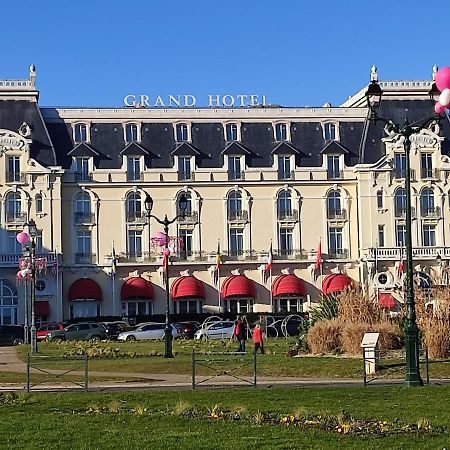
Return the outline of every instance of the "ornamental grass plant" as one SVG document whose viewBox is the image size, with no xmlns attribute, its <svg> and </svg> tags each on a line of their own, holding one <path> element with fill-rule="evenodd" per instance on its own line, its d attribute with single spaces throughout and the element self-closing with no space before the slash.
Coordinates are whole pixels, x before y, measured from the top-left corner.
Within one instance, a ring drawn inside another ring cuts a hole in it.
<svg viewBox="0 0 450 450">
<path fill-rule="evenodd" d="M 330 320 L 324 320 L 318 321 L 309 329 L 307 337 L 308 346 L 312 353 L 317 354 L 334 352 L 341 348 L 341 332 L 342 324 L 336 319 L 332 319 Z"/>
</svg>

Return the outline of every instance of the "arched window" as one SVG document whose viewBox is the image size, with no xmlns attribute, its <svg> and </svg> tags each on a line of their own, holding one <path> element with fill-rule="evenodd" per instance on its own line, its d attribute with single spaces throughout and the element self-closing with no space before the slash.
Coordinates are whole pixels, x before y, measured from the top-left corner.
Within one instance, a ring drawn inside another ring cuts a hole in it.
<svg viewBox="0 0 450 450">
<path fill-rule="evenodd" d="M 138 192 L 133 192 L 128 194 L 126 202 L 126 220 L 129 222 L 133 222 L 142 217 L 141 206 L 141 196 Z"/>
<path fill-rule="evenodd" d="M 135 124 L 126 124 L 125 129 L 125 136 L 126 142 L 134 142 L 138 141 L 138 126 Z"/>
<path fill-rule="evenodd" d="M 430 188 L 426 188 L 422 190 L 422 191 L 420 199 L 421 209 L 421 215 L 424 216 L 429 216 L 434 214 L 435 210 L 434 197 L 434 193 L 432 189 Z"/>
<path fill-rule="evenodd" d="M 242 197 L 240 193 L 238 192 L 233 192 L 229 194 L 228 199 L 228 220 L 234 220 L 239 219 L 242 213 Z"/>
<path fill-rule="evenodd" d="M 394 197 L 394 204 L 395 216 L 397 217 L 401 217 L 405 215 L 406 213 L 406 191 L 404 188 L 400 188 L 396 190 Z"/>
<path fill-rule="evenodd" d="M 275 140 L 279 142 L 280 141 L 285 141 L 288 139 L 287 132 L 287 124 L 283 123 L 279 123 L 275 125 Z"/>
<path fill-rule="evenodd" d="M 341 218 L 343 213 L 341 205 L 341 196 L 339 191 L 332 191 L 328 194 L 327 199 L 327 217 L 330 219 L 334 219 Z"/>
<path fill-rule="evenodd" d="M 42 194 L 37 194 L 35 198 L 35 207 L 36 213 L 42 213 L 43 211 L 43 199 Z"/>
<path fill-rule="evenodd" d="M 238 140 L 238 128 L 237 124 L 233 123 L 228 123 L 230 124 L 226 124 L 226 141 L 229 142 L 233 142 Z"/>
<path fill-rule="evenodd" d="M 85 192 L 82 192 L 77 195 L 75 202 L 75 223 L 81 223 L 90 221 L 92 217 L 91 212 L 91 200 L 89 194 Z"/>
<path fill-rule="evenodd" d="M 176 125 L 176 141 L 179 142 L 184 142 L 189 140 L 188 132 L 188 128 L 187 124 L 183 123 Z"/>
<path fill-rule="evenodd" d="M 18 296 L 15 287 L 6 280 L 0 280 L 0 324 L 5 325 L 16 325 L 18 322 Z"/>
<path fill-rule="evenodd" d="M 182 215 L 183 213 L 184 212 L 179 209 L 179 200 L 182 195 L 184 195 L 187 203 L 186 210 L 185 208 L 184 214 L 187 218 L 191 216 L 193 211 L 192 204 L 192 198 L 191 193 L 187 192 L 181 192 L 177 197 L 177 215 Z"/>
<path fill-rule="evenodd" d="M 291 193 L 288 191 L 283 191 L 279 193 L 277 200 L 277 214 L 278 220 L 284 220 L 292 216 L 292 204 Z"/>
<path fill-rule="evenodd" d="M 74 131 L 74 139 L 75 143 L 87 142 L 87 128 L 86 124 L 82 123 L 78 123 L 80 124 L 75 124 Z"/>
<path fill-rule="evenodd" d="M 6 198 L 6 222 L 12 222 L 25 221 L 25 215 L 21 209 L 21 196 L 19 192 L 14 192 L 8 194 Z"/>
<path fill-rule="evenodd" d="M 384 191 L 381 190 L 377 191 L 377 207 L 378 209 L 382 209 L 384 206 L 383 192 Z"/>
</svg>

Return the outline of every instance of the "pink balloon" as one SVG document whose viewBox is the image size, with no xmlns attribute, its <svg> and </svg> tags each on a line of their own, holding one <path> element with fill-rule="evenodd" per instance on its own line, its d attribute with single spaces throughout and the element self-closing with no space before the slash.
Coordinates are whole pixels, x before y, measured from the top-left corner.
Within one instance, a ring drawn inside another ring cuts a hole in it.
<svg viewBox="0 0 450 450">
<path fill-rule="evenodd" d="M 19 243 L 23 245 L 24 245 L 30 242 L 30 237 L 27 233 L 23 232 L 21 232 L 17 234 L 16 238 Z"/>
<path fill-rule="evenodd" d="M 169 256 L 171 252 L 170 253 L 170 249 L 166 248 L 165 248 L 163 252 L 163 253 L 165 256 Z"/>
<path fill-rule="evenodd" d="M 445 107 L 444 106 L 439 103 L 441 102 L 436 102 L 435 107 L 434 105 L 434 109 L 437 114 L 441 114 L 445 111 Z"/>
<path fill-rule="evenodd" d="M 442 106 L 447 107 L 450 105 L 450 89 L 447 88 L 443 90 L 439 97 L 439 102 Z"/>
<path fill-rule="evenodd" d="M 438 89 L 442 92 L 445 89 L 450 89 L 450 67 L 446 67 L 437 71 L 436 76 L 436 85 Z"/>
<path fill-rule="evenodd" d="M 157 232 L 153 238 L 156 243 L 156 245 L 161 246 L 165 246 L 166 242 L 168 242 L 168 239 L 166 234 L 162 232 Z"/>
</svg>

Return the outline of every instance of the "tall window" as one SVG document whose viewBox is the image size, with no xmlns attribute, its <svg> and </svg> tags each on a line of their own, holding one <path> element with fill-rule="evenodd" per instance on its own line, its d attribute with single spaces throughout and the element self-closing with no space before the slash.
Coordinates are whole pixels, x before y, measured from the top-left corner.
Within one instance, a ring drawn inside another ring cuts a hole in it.
<svg viewBox="0 0 450 450">
<path fill-rule="evenodd" d="M 428 247 L 432 247 L 436 246 L 436 227 L 433 225 L 423 225 L 422 236 L 422 238 L 423 246 Z"/>
<path fill-rule="evenodd" d="M 18 156 L 9 156 L 7 159 L 7 182 L 20 182 L 21 180 L 20 165 L 20 157 Z"/>
<path fill-rule="evenodd" d="M 378 225 L 378 247 L 384 247 L 385 245 L 385 226 L 383 225 Z"/>
<path fill-rule="evenodd" d="M 91 200 L 89 194 L 84 192 L 77 195 L 75 203 L 75 223 L 79 223 L 88 222 L 91 220 Z"/>
<path fill-rule="evenodd" d="M 243 255 L 244 248 L 243 247 L 243 229 L 239 228 L 230 228 L 229 233 L 229 246 L 230 256 L 234 256 Z"/>
<path fill-rule="evenodd" d="M 237 124 L 231 123 L 233 124 L 226 124 L 226 141 L 229 142 L 233 142 L 238 140 L 238 128 Z"/>
<path fill-rule="evenodd" d="M 88 230 L 77 230 L 77 251 L 75 256 L 76 262 L 92 262 L 91 245 L 91 232 Z"/>
<path fill-rule="evenodd" d="M 292 255 L 293 251 L 293 232 L 292 228 L 287 228 L 283 227 L 279 229 L 279 252 L 281 256 L 287 256 Z"/>
<path fill-rule="evenodd" d="M 89 181 L 90 179 L 89 164 L 89 159 L 91 158 L 85 157 L 78 157 L 76 158 L 75 159 L 75 164 L 76 180 L 79 181 Z"/>
<path fill-rule="evenodd" d="M 421 153 L 421 177 L 422 179 L 427 178 L 433 178 L 432 154 L 428 153 Z"/>
<path fill-rule="evenodd" d="M 12 192 L 7 195 L 6 200 L 6 222 L 18 222 L 25 221 L 26 217 L 25 213 L 22 213 L 21 208 L 21 197 L 20 193 L 16 192 Z"/>
<path fill-rule="evenodd" d="M 7 281 L 0 279 L 0 325 L 18 325 L 18 308 L 19 304 L 17 292 L 14 286 Z"/>
<path fill-rule="evenodd" d="M 142 217 L 141 208 L 141 195 L 135 192 L 131 192 L 133 193 L 128 194 L 126 202 L 126 220 L 129 222 L 133 222 Z"/>
<path fill-rule="evenodd" d="M 181 229 L 179 230 L 179 234 L 180 240 L 181 238 L 183 242 L 183 246 L 180 252 L 180 257 L 184 259 L 188 259 L 187 258 L 192 256 L 193 254 L 193 230 L 191 229 Z"/>
<path fill-rule="evenodd" d="M 332 123 L 326 123 L 324 126 L 324 134 L 325 140 L 329 141 L 337 139 L 336 138 L 336 125 Z"/>
<path fill-rule="evenodd" d="M 285 141 L 288 139 L 287 132 L 287 124 L 283 123 L 279 123 L 275 125 L 275 137 L 276 141 Z"/>
<path fill-rule="evenodd" d="M 241 218 L 242 216 L 242 197 L 240 193 L 238 192 L 231 192 L 228 197 L 228 220 L 237 220 Z"/>
<path fill-rule="evenodd" d="M 424 216 L 431 216 L 433 215 L 435 211 L 434 198 L 434 193 L 432 189 L 430 188 L 426 188 L 422 190 L 420 198 L 421 208 L 421 215 Z"/>
<path fill-rule="evenodd" d="M 192 203 L 192 197 L 190 192 L 183 192 L 178 196 L 177 201 L 177 215 L 183 215 L 183 213 L 185 217 L 191 217 L 193 212 Z M 184 194 L 186 201 L 186 209 L 182 212 L 179 208 L 179 200 L 182 194 L 183 196 Z"/>
<path fill-rule="evenodd" d="M 127 159 L 127 177 L 128 181 L 137 181 L 141 180 L 141 158 L 137 156 L 128 156 Z"/>
<path fill-rule="evenodd" d="M 330 227 L 328 232 L 329 236 L 329 252 L 331 258 L 336 257 L 342 256 L 344 254 L 343 247 L 343 237 L 342 228 L 338 227 Z"/>
<path fill-rule="evenodd" d="M 178 179 L 181 180 L 191 180 L 192 178 L 191 161 L 191 157 L 189 156 L 181 156 L 179 157 L 178 158 Z"/>
<path fill-rule="evenodd" d="M 397 247 L 405 247 L 406 243 L 406 225 L 402 224 L 397 224 L 396 227 L 396 243 Z"/>
<path fill-rule="evenodd" d="M 177 124 L 176 127 L 176 141 L 179 142 L 184 142 L 188 141 L 189 136 L 188 135 L 188 125 L 183 123 L 184 124 Z"/>
<path fill-rule="evenodd" d="M 381 191 L 377 191 L 377 208 L 379 209 L 383 209 L 384 205 L 383 198 L 383 191 L 379 190 Z"/>
<path fill-rule="evenodd" d="M 135 124 L 126 124 L 125 128 L 125 132 L 126 142 L 130 143 L 131 142 L 137 142 L 138 140 L 138 126 Z"/>
<path fill-rule="evenodd" d="M 277 200 L 277 212 L 278 220 L 284 220 L 292 217 L 292 206 L 291 193 L 288 191 L 283 191 L 279 193 Z"/>
<path fill-rule="evenodd" d="M 18 243 L 16 238 L 17 234 L 17 231 L 8 231 L 7 234 L 7 253 L 12 254 L 21 254 L 22 252 L 22 245 Z"/>
<path fill-rule="evenodd" d="M 291 161 L 291 157 L 286 155 L 282 155 L 278 156 L 278 178 L 281 179 L 291 179 L 292 177 L 290 159 Z"/>
<path fill-rule="evenodd" d="M 395 174 L 397 178 L 405 178 L 406 170 L 406 157 L 404 153 L 395 153 L 395 157 L 394 161 L 395 165 Z"/>
<path fill-rule="evenodd" d="M 327 174 L 329 179 L 338 179 L 342 178 L 342 174 L 340 164 L 340 156 L 338 155 L 328 155 L 327 158 Z"/>
<path fill-rule="evenodd" d="M 228 176 L 229 180 L 235 180 L 242 179 L 243 175 L 241 169 L 241 157 L 239 156 L 229 156 L 228 159 Z"/>
<path fill-rule="evenodd" d="M 43 199 L 42 194 L 37 194 L 35 198 L 35 209 L 36 213 L 42 213 L 43 211 Z"/>
<path fill-rule="evenodd" d="M 330 219 L 336 219 L 343 218 L 344 213 L 341 207 L 341 197 L 339 191 L 332 191 L 328 193 L 327 202 L 327 217 Z"/>
<path fill-rule="evenodd" d="M 87 142 L 87 128 L 86 124 L 80 123 L 79 124 L 75 124 L 74 131 L 74 140 L 76 143 Z"/>
<path fill-rule="evenodd" d="M 141 257 L 142 255 L 142 231 L 140 230 L 128 230 L 128 240 L 127 238 L 128 252 L 129 256 L 134 257 Z"/>
<path fill-rule="evenodd" d="M 405 215 L 406 213 L 406 191 L 404 188 L 400 188 L 395 191 L 394 200 L 395 216 L 397 217 L 401 217 Z"/>
</svg>

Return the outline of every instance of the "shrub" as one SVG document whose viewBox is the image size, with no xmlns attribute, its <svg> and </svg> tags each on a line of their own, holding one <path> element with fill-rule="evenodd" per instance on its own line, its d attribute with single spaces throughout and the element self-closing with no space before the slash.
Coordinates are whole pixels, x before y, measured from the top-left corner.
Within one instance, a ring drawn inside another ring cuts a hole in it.
<svg viewBox="0 0 450 450">
<path fill-rule="evenodd" d="M 363 337 L 365 333 L 370 331 L 371 327 L 369 323 L 344 323 L 342 327 L 342 348 L 344 352 L 356 355 L 361 353 L 361 349 L 360 345 Z"/>
<path fill-rule="evenodd" d="M 387 315 L 374 301 L 358 291 L 347 291 L 339 296 L 338 309 L 338 317 L 340 321 L 347 323 L 364 323 L 371 324 L 379 322 L 386 319 Z"/>
<path fill-rule="evenodd" d="M 450 325 L 448 321 L 431 317 L 422 321 L 422 326 L 424 333 L 424 342 L 428 350 L 430 358 L 442 358 L 450 356 Z"/>
<path fill-rule="evenodd" d="M 338 350 L 341 348 L 341 324 L 335 319 L 330 320 L 322 320 L 315 323 L 309 330 L 307 338 L 309 347 L 312 353 L 318 354 L 319 353 L 326 353 Z"/>
</svg>

